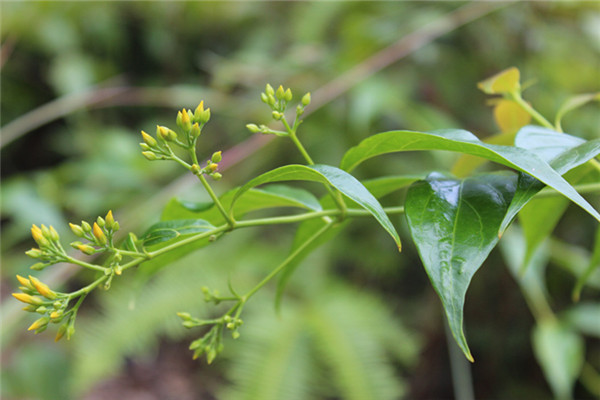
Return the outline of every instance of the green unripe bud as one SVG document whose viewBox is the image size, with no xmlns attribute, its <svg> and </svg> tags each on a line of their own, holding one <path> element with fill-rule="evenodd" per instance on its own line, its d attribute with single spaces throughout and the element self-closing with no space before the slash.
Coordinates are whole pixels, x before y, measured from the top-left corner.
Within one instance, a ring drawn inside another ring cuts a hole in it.
<svg viewBox="0 0 600 400">
<path fill-rule="evenodd" d="M 189 313 L 185 312 L 177 312 L 179 313 L 175 314 L 183 320 L 186 321 L 191 320 L 191 315 Z"/>
<path fill-rule="evenodd" d="M 303 106 L 299 105 L 296 108 L 296 113 L 299 117 L 300 116 L 304 113 L 304 109 Z"/>
<path fill-rule="evenodd" d="M 238 339 L 240 337 L 240 333 L 236 330 L 237 331 L 233 331 L 232 334 L 232 338 L 234 339 Z"/>
<path fill-rule="evenodd" d="M 280 121 L 283 116 L 283 114 L 277 111 L 273 111 L 272 114 L 272 118 L 275 120 Z"/>
<path fill-rule="evenodd" d="M 276 93 L 275 92 L 273 88 L 270 84 L 267 83 L 266 85 L 265 92 L 268 96 L 272 96 Z"/>
<path fill-rule="evenodd" d="M 231 316 L 227 315 L 226 315 L 223 317 L 223 321 L 226 323 L 228 323 L 232 321 L 232 320 Z"/>
<path fill-rule="evenodd" d="M 40 249 L 34 248 L 31 249 L 25 252 L 26 255 L 33 258 L 38 258 L 42 257 L 43 253 Z"/>
<path fill-rule="evenodd" d="M 115 221 L 113 225 L 112 230 L 115 232 L 119 230 L 120 229 L 120 225 L 118 221 Z"/>
<path fill-rule="evenodd" d="M 216 172 L 211 175 L 214 180 L 217 181 L 221 180 L 222 178 L 222 174 L 218 173 L 220 172 Z"/>
<path fill-rule="evenodd" d="M 84 221 L 82 221 L 81 226 L 84 231 L 84 232 L 88 233 L 92 231 L 92 227 L 91 226 L 88 222 Z"/>
<path fill-rule="evenodd" d="M 276 98 L 280 100 L 284 99 L 285 95 L 285 91 L 282 85 L 280 85 L 276 91 L 275 94 Z"/>
<path fill-rule="evenodd" d="M 75 332 L 74 324 L 70 323 L 66 331 L 67 340 L 71 340 L 70 339 Z"/>
<path fill-rule="evenodd" d="M 204 112 L 204 108 L 203 101 L 201 101 L 195 110 L 193 116 L 193 120 L 196 121 L 200 121 L 200 118 L 203 112 Z"/>
<path fill-rule="evenodd" d="M 81 241 L 73 241 L 75 242 L 71 242 L 70 245 L 72 247 L 75 249 L 78 249 L 79 246 L 83 244 Z"/>
<path fill-rule="evenodd" d="M 145 144 L 152 148 L 156 147 L 157 146 L 157 142 L 156 139 L 155 139 L 144 131 L 141 131 Z"/>
<path fill-rule="evenodd" d="M 38 271 L 40 271 L 47 267 L 49 264 L 44 263 L 40 262 L 35 264 L 31 266 L 30 265 L 30 269 Z"/>
<path fill-rule="evenodd" d="M 110 209 L 105 218 L 105 225 L 107 229 L 111 230 L 113 228 L 115 221 L 111 210 Z"/>
<path fill-rule="evenodd" d="M 255 124 L 247 124 L 246 127 L 251 133 L 256 133 L 260 132 L 260 128 Z"/>
<path fill-rule="evenodd" d="M 195 164 L 194 163 L 191 167 L 190 171 L 195 175 L 197 175 L 202 172 L 202 170 L 199 165 Z"/>
<path fill-rule="evenodd" d="M 49 228 L 50 232 L 50 238 L 51 240 L 56 242 L 59 241 L 60 238 L 58 233 L 57 232 L 53 227 L 54 226 L 50 226 Z"/>
<path fill-rule="evenodd" d="M 218 167 L 219 166 L 215 163 L 210 162 L 207 166 L 207 170 L 211 173 L 216 171 Z"/>
<path fill-rule="evenodd" d="M 214 163 L 219 163 L 222 159 L 222 153 L 223 152 L 219 151 L 212 154 L 211 161 Z"/>
<path fill-rule="evenodd" d="M 97 217 L 96 223 L 100 226 L 98 227 L 104 227 L 106 223 L 105 224 L 105 220 L 101 217 L 99 217 L 101 216 Z"/>
<path fill-rule="evenodd" d="M 69 224 L 69 225 L 72 231 L 75 235 L 79 237 L 83 237 L 85 234 L 82 227 L 78 225 L 70 223 Z"/>
<path fill-rule="evenodd" d="M 210 108 L 208 108 L 202 112 L 198 121 L 204 124 L 208 122 L 210 120 L 211 114 Z"/>
<path fill-rule="evenodd" d="M 272 95 L 268 95 L 268 100 L 267 104 L 269 104 L 272 108 L 275 104 L 276 100 L 274 96 Z"/>
<path fill-rule="evenodd" d="M 194 139 L 199 137 L 201 133 L 201 130 L 198 123 L 196 123 L 198 122 L 194 123 L 190 131 L 190 136 Z"/>
<path fill-rule="evenodd" d="M 44 330 L 40 330 L 41 328 L 45 328 L 47 325 L 50 319 L 47 317 L 42 317 L 35 321 L 28 329 L 29 330 L 36 330 L 36 333 L 43 331 Z"/>
<path fill-rule="evenodd" d="M 45 306 L 41 306 L 39 307 L 34 311 L 37 313 L 42 314 L 42 315 L 46 313 L 47 310 L 48 312 L 48 310 Z"/>
<path fill-rule="evenodd" d="M 212 348 L 208 351 L 207 352 L 207 363 L 210 364 L 213 362 L 216 357 L 217 353 L 216 349 Z"/>
<path fill-rule="evenodd" d="M 145 143 L 140 143 L 140 148 L 144 151 L 149 151 L 151 150 L 150 146 L 149 146 Z"/>
<path fill-rule="evenodd" d="M 158 137 L 165 141 L 173 141 L 177 139 L 177 134 L 172 130 L 166 127 L 162 126 L 157 126 L 157 137 Z"/>
<path fill-rule="evenodd" d="M 149 151 L 143 151 L 142 154 L 147 160 L 152 161 L 158 160 L 158 157 L 153 152 Z"/>
<path fill-rule="evenodd" d="M 293 97 L 293 95 L 290 88 L 289 88 L 285 91 L 284 96 L 284 100 L 287 102 L 291 101 Z"/>
<path fill-rule="evenodd" d="M 186 109 L 181 109 L 183 110 L 178 113 L 178 118 L 179 122 L 178 126 L 185 132 L 189 132 L 191 130 L 192 124 L 190 117 Z M 179 114 L 181 114 L 181 118 L 180 116 Z"/>
<path fill-rule="evenodd" d="M 303 96 L 301 101 L 303 106 L 308 106 L 310 104 L 311 100 L 311 96 L 310 91 Z"/>
<path fill-rule="evenodd" d="M 55 338 L 55 342 L 57 342 L 63 337 L 66 332 L 68 324 L 64 324 L 60 326 L 57 332 L 57 334 Z"/>
<path fill-rule="evenodd" d="M 235 324 L 232 322 L 230 322 L 226 324 L 226 328 L 231 330 L 235 329 Z"/>
<path fill-rule="evenodd" d="M 194 327 L 198 325 L 196 323 L 192 321 L 187 320 L 182 323 L 182 324 L 184 327 L 189 329 Z"/>
<path fill-rule="evenodd" d="M 268 95 L 265 93 L 261 93 L 260 97 L 262 102 L 266 103 L 267 105 L 268 103 Z"/>
<path fill-rule="evenodd" d="M 47 239 L 51 240 L 51 234 L 49 230 L 46 226 L 42 224 L 41 227 L 42 235 Z"/>
<path fill-rule="evenodd" d="M 95 253 L 95 249 L 91 246 L 83 244 L 80 245 L 76 248 L 87 255 L 91 255 Z"/>
</svg>

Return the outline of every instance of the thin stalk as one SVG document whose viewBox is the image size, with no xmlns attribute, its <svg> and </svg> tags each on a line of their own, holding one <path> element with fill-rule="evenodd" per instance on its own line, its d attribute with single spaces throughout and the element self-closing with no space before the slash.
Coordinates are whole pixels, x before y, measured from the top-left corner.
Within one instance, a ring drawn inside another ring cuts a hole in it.
<svg viewBox="0 0 600 400">
<path fill-rule="evenodd" d="M 70 263 L 78 265 L 85 268 L 94 270 L 104 272 L 106 271 L 106 267 L 104 267 L 88 263 L 84 261 L 73 258 L 74 257 L 66 256 L 65 260 L 70 262 Z"/>
<path fill-rule="evenodd" d="M 215 205 L 216 205 L 220 212 L 226 220 L 230 229 L 233 229 L 236 223 L 235 222 L 232 215 L 229 214 L 225 209 L 215 193 L 206 179 L 202 174 L 196 174 L 196 175 L 212 199 Z"/>
<path fill-rule="evenodd" d="M 582 194 L 587 193 L 591 193 L 600 192 L 600 183 L 591 183 L 587 184 L 574 185 L 573 187 L 578 193 Z M 551 197 L 563 195 L 561 193 L 550 187 L 546 187 L 539 192 L 536 196 L 537 198 L 544 197 Z"/>
<path fill-rule="evenodd" d="M 103 275 L 90 284 L 76 291 L 69 294 L 68 297 L 69 300 L 76 297 L 87 294 L 90 292 L 97 286 L 108 278 L 108 275 Z"/>
<path fill-rule="evenodd" d="M 275 276 L 280 272 L 304 250 L 309 245 L 320 236 L 332 227 L 334 223 L 330 223 L 325 225 L 300 246 L 293 251 L 283 262 L 270 273 L 266 277 L 247 293 L 242 298 L 241 302 L 244 303 L 267 283 Z"/>
<path fill-rule="evenodd" d="M 514 101 L 522 108 L 528 113 L 539 123 L 543 126 L 552 130 L 555 130 L 555 127 L 544 117 L 526 102 L 522 97 L 520 92 L 515 91 L 510 93 L 510 98 Z"/>
</svg>

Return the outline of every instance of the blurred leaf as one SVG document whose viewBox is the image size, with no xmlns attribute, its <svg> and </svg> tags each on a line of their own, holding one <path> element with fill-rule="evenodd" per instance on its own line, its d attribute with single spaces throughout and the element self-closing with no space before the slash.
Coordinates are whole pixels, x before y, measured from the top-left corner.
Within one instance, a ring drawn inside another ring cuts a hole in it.
<svg viewBox="0 0 600 400">
<path fill-rule="evenodd" d="M 553 320 L 543 320 L 538 323 L 534 329 L 532 336 L 534 353 L 555 396 L 560 399 L 568 399 L 572 398 L 572 392 L 574 384 L 579 374 L 584 362 L 584 343 L 581 337 L 572 331 Z"/>
<path fill-rule="evenodd" d="M 414 183 L 408 191 L 405 205 L 408 224 L 422 261 L 428 275 L 443 304 L 453 336 L 467 358 L 473 362 L 463 331 L 463 312 L 465 296 L 472 277 L 482 264 L 498 241 L 497 230 L 505 214 L 515 189 L 515 177 L 511 174 L 487 174 L 460 180 L 449 178 L 437 173 L 431 173 L 426 180 Z"/>
<path fill-rule="evenodd" d="M 206 221 L 201 219 L 194 219 L 192 220 L 178 220 L 162 221 L 151 226 L 145 234 L 140 238 L 143 242 L 144 246 L 150 247 L 177 238 L 181 236 L 195 234 L 209 231 L 215 229 L 215 227 Z"/>
<path fill-rule="evenodd" d="M 598 338 L 600 338 L 600 303 L 582 303 L 574 306 L 560 315 L 560 320 L 566 325 L 578 331 L 582 334 Z"/>
<path fill-rule="evenodd" d="M 580 295 L 583 288 L 586 283 L 592 274 L 600 268 L 600 227 L 598 227 L 596 231 L 594 249 L 588 266 L 583 274 L 579 277 L 575 286 L 573 290 L 572 296 L 574 301 L 579 301 Z M 600 322 L 600 318 L 598 321 Z"/>
<path fill-rule="evenodd" d="M 314 211 L 318 211 L 322 210 L 321 206 L 315 196 L 306 190 L 283 185 L 270 185 L 260 189 L 255 188 L 248 191 L 243 198 L 236 202 L 234 212 L 235 218 L 240 218 L 249 212 L 267 208 L 278 207 L 299 207 Z M 205 203 L 201 203 L 179 200 L 174 198 L 170 200 L 164 209 L 161 219 L 164 220 L 188 218 L 202 218 L 210 221 L 216 225 L 220 225 L 226 222 L 219 210 L 212 202 Z M 226 193 L 219 198 L 224 207 L 227 209 L 231 207 L 232 201 L 237 190 L 237 188 Z"/>
<path fill-rule="evenodd" d="M 393 225 L 377 200 L 358 180 L 351 175 L 337 168 L 326 165 L 314 165 L 310 166 L 298 165 L 288 165 L 265 173 L 253 179 L 240 188 L 232 201 L 232 208 L 237 199 L 250 189 L 254 187 L 265 183 L 281 181 L 290 181 L 302 180 L 320 182 L 332 186 L 366 210 L 370 212 L 373 216 L 390 235 L 395 241 L 399 250 L 401 246 L 399 237 Z"/>
<path fill-rule="evenodd" d="M 406 131 L 394 131 L 377 134 L 364 140 L 358 145 L 347 151 L 340 164 L 342 169 L 349 171 L 353 169 L 362 162 L 370 158 L 387 153 L 416 150 L 441 150 L 454 151 L 479 156 L 510 167 L 533 176 L 564 195 L 584 209 L 600 222 L 600 214 L 555 171 L 545 162 L 533 153 L 521 148 L 486 144 L 482 142 L 470 132 L 463 130 L 445 130 L 432 133 Z"/>
<path fill-rule="evenodd" d="M 452 168 L 451 173 L 458 177 L 465 177 L 471 174 L 480 166 L 488 162 L 490 160 L 468 154 L 462 154 L 455 163 Z M 507 146 L 513 144 L 516 132 L 505 132 L 490 136 L 483 139 L 483 143 L 498 145 L 503 145 Z"/>
<path fill-rule="evenodd" d="M 503 94 L 512 92 L 520 89 L 520 72 L 516 67 L 512 67 L 498 73 L 491 77 L 477 84 L 478 88 L 487 94 Z"/>
<path fill-rule="evenodd" d="M 556 115 L 555 125 L 560 128 L 562 119 L 567 113 L 580 107 L 590 102 L 595 101 L 600 101 L 600 92 L 596 93 L 592 93 L 576 95 L 569 98 L 562 104 L 558 111 Z"/>
<path fill-rule="evenodd" d="M 515 132 L 527 124 L 531 121 L 531 115 L 518 104 L 512 100 L 502 99 L 494 106 L 494 117 L 497 124 L 502 132 Z"/>
</svg>

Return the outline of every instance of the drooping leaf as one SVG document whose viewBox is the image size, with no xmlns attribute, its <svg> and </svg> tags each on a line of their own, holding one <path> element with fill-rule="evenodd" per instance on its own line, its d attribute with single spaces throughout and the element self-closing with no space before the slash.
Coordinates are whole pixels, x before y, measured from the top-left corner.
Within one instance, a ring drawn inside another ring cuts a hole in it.
<svg viewBox="0 0 600 400">
<path fill-rule="evenodd" d="M 553 188 L 577 204 L 600 222 L 600 215 L 586 200 L 547 163 L 534 153 L 522 148 L 487 144 L 481 141 L 470 132 L 463 130 L 446 130 L 430 133 L 407 131 L 394 131 L 381 133 L 370 137 L 362 141 L 359 145 L 352 148 L 344 155 L 341 164 L 342 169 L 350 171 L 362 162 L 378 155 L 396 152 L 418 150 L 441 150 L 454 151 L 478 156 L 510 167 L 533 176 L 547 185 Z"/>
<path fill-rule="evenodd" d="M 584 362 L 584 343 L 581 337 L 573 331 L 553 320 L 542 320 L 535 328 L 532 335 L 533 347 L 534 353 L 555 396 L 560 399 L 567 399 L 572 397 L 572 392 L 574 384 L 579 374 Z"/>
<path fill-rule="evenodd" d="M 316 197 L 306 190 L 283 185 L 270 185 L 259 189 L 255 188 L 248 191 L 242 200 L 236 202 L 234 213 L 235 218 L 241 218 L 247 213 L 267 208 L 280 207 L 298 207 L 320 212 L 321 207 Z M 178 200 L 174 198 L 170 200 L 163 211 L 161 220 L 197 218 L 205 219 L 215 225 L 220 225 L 226 222 L 224 218 L 216 206 L 212 202 L 202 203 Z M 220 197 L 220 201 L 226 209 L 230 208 L 233 199 L 238 188 L 229 191 Z"/>
<path fill-rule="evenodd" d="M 487 94 L 500 94 L 509 93 L 520 89 L 520 72 L 515 66 L 502 71 L 487 79 L 478 83 L 477 85 L 480 90 Z"/>
<path fill-rule="evenodd" d="M 555 170 L 558 174 L 562 175 L 600 154 L 600 139 L 588 141 L 566 134 L 561 134 L 545 128 L 528 126 L 519 131 L 515 139 L 515 145 L 535 152 Z M 520 173 L 515 195 L 499 231 L 500 236 L 520 210 L 543 188 L 544 184 L 528 174 Z"/>
<path fill-rule="evenodd" d="M 232 201 L 231 207 L 234 208 L 236 201 L 244 195 L 249 190 L 259 185 L 272 182 L 287 181 L 296 181 L 298 180 L 319 182 L 333 187 L 352 200 L 371 214 L 394 239 L 399 249 L 401 248 L 400 239 L 394 227 L 376 198 L 355 178 L 351 175 L 337 168 L 326 165 L 314 165 L 310 166 L 298 165 L 288 165 L 265 173 L 253 179 L 240 188 L 236 193 Z"/>
<path fill-rule="evenodd" d="M 279 275 L 275 303 L 276 310 L 280 307 L 282 295 L 289 280 L 300 263 L 313 251 L 336 236 L 341 231 L 346 227 L 349 221 L 346 221 L 333 226 L 326 232 L 318 238 L 313 241 L 299 254 L 287 266 Z M 363 181 L 364 185 L 377 199 L 409 185 L 423 176 L 418 175 L 386 176 L 369 180 Z M 329 222 L 328 218 L 305 220 L 299 226 L 296 231 L 290 252 L 291 253 L 308 240 L 312 233 L 318 231 Z M 326 195 L 319 201 L 324 209 L 330 209 L 335 208 L 335 204 L 330 195 Z"/>
<path fill-rule="evenodd" d="M 188 235 L 205 232 L 215 229 L 215 227 L 206 221 L 201 219 L 189 219 L 187 220 L 180 220 L 162 221 L 152 225 L 142 237 L 141 239 L 143 242 L 144 246 L 149 247 L 177 238 L 183 235 Z"/>
<path fill-rule="evenodd" d="M 482 264 L 498 241 L 497 230 L 505 214 L 515 189 L 515 175 L 502 173 L 481 175 L 460 180 L 444 176 L 438 173 L 431 173 L 426 180 L 414 183 L 409 189 L 406 200 L 405 209 L 411 233 L 427 273 L 443 304 L 450 328 L 457 343 L 469 360 L 473 360 L 463 332 L 463 309 L 466 292 L 473 276 Z"/>
</svg>

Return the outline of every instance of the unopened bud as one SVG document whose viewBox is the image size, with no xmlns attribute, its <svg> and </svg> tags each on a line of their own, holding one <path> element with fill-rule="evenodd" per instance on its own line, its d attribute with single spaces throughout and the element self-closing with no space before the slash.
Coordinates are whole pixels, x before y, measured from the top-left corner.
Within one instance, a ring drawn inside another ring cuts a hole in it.
<svg viewBox="0 0 600 400">
<path fill-rule="evenodd" d="M 34 248 L 31 249 L 25 252 L 26 255 L 33 258 L 38 258 L 42 257 L 43 253 L 40 249 Z"/>
<path fill-rule="evenodd" d="M 219 166 L 215 163 L 210 162 L 206 167 L 209 172 L 210 173 L 215 172 Z"/>
<path fill-rule="evenodd" d="M 155 154 L 155 153 L 148 151 L 143 151 L 142 154 L 147 160 L 152 161 L 158 160 L 158 158 Z"/>
<path fill-rule="evenodd" d="M 44 237 L 42 230 L 35 225 L 33 225 L 31 229 L 32 236 L 33 238 L 40 247 L 46 247 L 49 245 L 49 241 Z"/>
<path fill-rule="evenodd" d="M 260 132 L 260 128 L 255 124 L 247 124 L 246 127 L 251 133 L 256 133 Z"/>
<path fill-rule="evenodd" d="M 105 225 L 107 229 L 111 230 L 114 225 L 115 222 L 114 217 L 111 210 L 110 209 L 105 218 Z"/>
<path fill-rule="evenodd" d="M 268 97 L 266 93 L 261 93 L 260 97 L 263 102 L 268 104 Z"/>
<path fill-rule="evenodd" d="M 67 329 L 68 324 L 64 324 L 60 326 L 57 332 L 57 334 L 55 338 L 55 342 L 58 342 L 64 335 Z"/>
<path fill-rule="evenodd" d="M 267 83 L 266 85 L 265 92 L 268 95 L 274 96 L 275 92 L 273 88 L 270 84 Z"/>
<path fill-rule="evenodd" d="M 201 130 L 198 123 L 196 123 L 198 122 L 194 123 L 190 131 L 190 136 L 194 139 L 199 137 L 201 133 Z"/>
<path fill-rule="evenodd" d="M 74 324 L 70 323 L 66 331 L 66 334 L 67 340 L 71 340 L 70 339 L 75 332 Z"/>
<path fill-rule="evenodd" d="M 194 113 L 193 117 L 194 121 L 199 121 L 203 112 L 204 112 L 204 106 L 203 101 L 201 101 L 195 110 Z"/>
<path fill-rule="evenodd" d="M 29 331 L 33 330 L 37 330 L 46 325 L 47 325 L 50 319 L 47 317 L 42 317 L 35 321 L 28 329 Z"/>
<path fill-rule="evenodd" d="M 289 88 L 285 91 L 283 99 L 287 102 L 292 101 L 293 95 L 290 88 Z"/>
<path fill-rule="evenodd" d="M 55 299 L 57 297 L 56 293 L 51 290 L 48 286 L 36 278 L 30 275 L 29 279 L 39 294 L 51 300 Z"/>
<path fill-rule="evenodd" d="M 222 174 L 218 173 L 220 172 L 215 172 L 210 176 L 216 181 L 218 181 L 222 179 Z"/>
<path fill-rule="evenodd" d="M 276 98 L 280 100 L 284 99 L 285 95 L 285 91 L 282 85 L 280 85 L 276 91 L 275 94 Z"/>
<path fill-rule="evenodd" d="M 240 335 L 239 331 L 235 330 L 237 331 L 233 331 L 232 333 L 232 337 L 233 339 L 237 339 L 241 336 Z"/>
<path fill-rule="evenodd" d="M 40 262 L 35 264 L 31 266 L 30 265 L 30 269 L 38 271 L 40 271 L 47 267 L 47 266 L 51 264 L 42 263 L 44 262 Z"/>
<path fill-rule="evenodd" d="M 272 95 L 268 95 L 268 99 L 267 104 L 269 104 L 272 108 L 275 104 L 276 100 L 274 96 Z"/>
<path fill-rule="evenodd" d="M 69 225 L 72 231 L 76 236 L 80 237 L 84 237 L 85 233 L 82 228 L 81 226 L 71 223 L 69 223 Z"/>
<path fill-rule="evenodd" d="M 140 143 L 139 145 L 142 150 L 145 151 L 149 151 L 151 150 L 150 146 L 149 146 L 145 143 Z"/>
<path fill-rule="evenodd" d="M 115 275 L 119 276 L 122 275 L 122 271 L 123 271 L 121 266 L 119 265 L 117 265 L 114 269 Z"/>
<path fill-rule="evenodd" d="M 120 225 L 118 221 L 115 221 L 112 228 L 114 232 L 118 231 L 120 229 Z"/>
<path fill-rule="evenodd" d="M 195 164 L 193 164 L 190 169 L 190 170 L 194 175 L 198 175 L 202 170 L 199 165 Z"/>
<path fill-rule="evenodd" d="M 87 255 L 91 255 L 95 253 L 96 250 L 91 246 L 83 244 L 79 245 L 76 247 L 82 252 Z"/>
<path fill-rule="evenodd" d="M 49 240 L 53 240 L 51 238 L 51 234 L 49 229 L 43 224 L 41 226 L 41 230 L 44 237 Z"/>
<path fill-rule="evenodd" d="M 296 113 L 299 117 L 300 116 L 304 113 L 304 109 L 302 105 L 298 105 L 296 108 Z"/>
<path fill-rule="evenodd" d="M 194 322 L 189 320 L 187 320 L 182 323 L 182 324 L 184 327 L 189 329 L 194 327 L 198 325 Z"/>
<path fill-rule="evenodd" d="M 222 159 L 222 152 L 220 151 L 218 151 L 212 154 L 211 161 L 214 163 L 219 163 Z"/>
<path fill-rule="evenodd" d="M 43 315 L 44 314 L 48 311 L 48 308 L 44 306 L 40 306 L 42 307 L 38 307 L 35 311 L 38 313 Z"/>
<path fill-rule="evenodd" d="M 301 101 L 303 106 L 308 106 L 310 104 L 311 100 L 311 96 L 310 91 L 303 96 Z"/>
<path fill-rule="evenodd" d="M 185 312 L 177 312 L 179 313 L 175 314 L 183 320 L 186 321 L 191 320 L 191 315 L 189 313 Z"/>
<path fill-rule="evenodd" d="M 49 228 L 50 232 L 50 236 L 51 240 L 56 242 L 59 241 L 60 238 L 58 233 L 53 226 L 50 226 Z"/>
<path fill-rule="evenodd" d="M 162 140 L 167 141 L 173 141 L 177 139 L 177 134 L 172 130 L 166 127 L 162 126 L 157 126 L 157 137 L 160 137 Z"/>
<path fill-rule="evenodd" d="M 35 290 L 34 286 L 32 284 L 28 279 L 23 277 L 19 275 L 16 275 L 16 277 L 21 285 L 22 285 L 31 290 Z"/>
<path fill-rule="evenodd" d="M 211 114 L 210 108 L 208 108 L 201 113 L 199 120 L 199 122 L 203 123 L 207 123 L 210 120 Z"/>
<path fill-rule="evenodd" d="M 39 305 L 43 304 L 44 300 L 41 298 L 36 296 L 32 296 L 25 293 L 12 293 L 13 298 L 14 297 L 18 300 L 24 303 L 35 305 Z"/>
<path fill-rule="evenodd" d="M 272 113 L 272 117 L 273 119 L 278 121 L 279 120 L 283 117 L 283 114 L 277 111 L 273 111 Z"/>
<path fill-rule="evenodd" d="M 63 310 L 58 310 L 56 311 L 55 311 L 50 314 L 50 318 L 52 319 L 56 319 L 60 318 L 63 314 Z"/>
<path fill-rule="evenodd" d="M 156 139 L 155 139 L 144 131 L 141 131 L 145 144 L 152 148 L 156 147 L 157 146 L 157 142 Z"/>
<path fill-rule="evenodd" d="M 226 328 L 231 330 L 235 329 L 235 324 L 232 322 L 230 322 L 226 324 Z"/>
<path fill-rule="evenodd" d="M 98 223 L 94 223 L 93 228 L 93 234 L 96 239 L 97 239 L 97 243 L 103 246 L 107 244 L 107 238 L 106 236 L 100 227 Z"/>
<path fill-rule="evenodd" d="M 182 109 L 181 114 L 181 123 L 180 127 L 182 128 L 184 132 L 189 132 L 192 126 L 191 120 L 189 115 L 186 109 Z"/>
<path fill-rule="evenodd" d="M 82 221 L 81 226 L 84 231 L 84 232 L 88 233 L 91 232 L 92 228 L 90 224 L 88 222 L 84 221 Z"/>
</svg>

